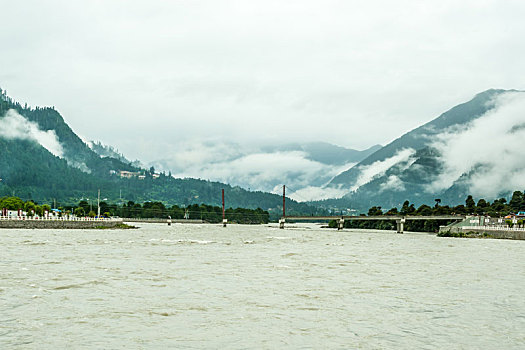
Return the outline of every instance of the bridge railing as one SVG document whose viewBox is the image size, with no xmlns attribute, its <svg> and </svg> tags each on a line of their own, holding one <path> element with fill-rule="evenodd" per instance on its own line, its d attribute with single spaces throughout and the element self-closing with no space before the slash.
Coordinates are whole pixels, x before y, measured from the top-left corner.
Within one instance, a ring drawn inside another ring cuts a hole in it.
<svg viewBox="0 0 525 350">
<path fill-rule="evenodd" d="M 357 220 L 389 220 L 393 221 L 402 220 L 461 220 L 465 219 L 465 216 L 459 215 L 433 216 L 390 216 L 386 215 L 378 216 L 352 216 L 342 215 L 340 216 L 287 216 L 285 219 L 288 221 L 319 221 L 340 220 L 342 219 L 346 221 Z"/>
<path fill-rule="evenodd" d="M 101 218 L 83 217 L 71 217 L 73 216 L 65 217 L 58 217 L 52 216 L 44 217 L 46 216 L 41 217 L 33 216 L 35 217 L 27 216 L 0 216 L 0 220 L 21 221 L 23 220 L 28 221 L 87 221 L 108 222 L 123 221 L 122 218 L 117 218 L 115 217 L 111 218 L 107 218 L 99 217 Z"/>
<path fill-rule="evenodd" d="M 130 222 L 140 222 L 149 223 L 147 222 L 153 223 L 166 222 L 167 220 L 171 220 L 171 222 L 176 223 L 202 223 L 206 222 L 200 219 L 170 219 L 166 218 L 122 218 L 123 221 Z"/>
<path fill-rule="evenodd" d="M 497 226 L 483 225 L 481 226 L 464 226 L 463 225 L 462 230 L 466 231 L 471 230 L 469 231 L 476 230 L 485 230 L 504 231 L 514 231 L 525 232 L 525 228 L 521 227 L 511 227 L 513 228 L 506 226 Z"/>
</svg>

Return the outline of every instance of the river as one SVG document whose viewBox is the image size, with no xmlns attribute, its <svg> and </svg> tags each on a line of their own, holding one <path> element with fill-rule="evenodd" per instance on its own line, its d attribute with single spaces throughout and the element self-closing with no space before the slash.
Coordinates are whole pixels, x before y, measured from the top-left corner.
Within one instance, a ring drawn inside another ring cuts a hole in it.
<svg viewBox="0 0 525 350">
<path fill-rule="evenodd" d="M 219 349 L 281 349 L 520 349 L 525 348 L 525 241 L 439 238 L 429 234 L 347 230 L 339 231 L 324 229 L 312 224 L 296 225 L 280 230 L 276 226 L 216 225 L 182 225 L 140 224 L 137 230 L 0 230 L 0 349 Z"/>
</svg>

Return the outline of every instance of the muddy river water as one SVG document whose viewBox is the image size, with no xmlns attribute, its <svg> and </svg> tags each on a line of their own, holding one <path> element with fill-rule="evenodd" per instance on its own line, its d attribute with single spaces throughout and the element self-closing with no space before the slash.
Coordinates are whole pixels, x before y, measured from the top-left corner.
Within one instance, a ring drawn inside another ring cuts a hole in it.
<svg viewBox="0 0 525 350">
<path fill-rule="evenodd" d="M 339 232 L 305 224 L 280 230 L 275 226 L 244 226 L 138 224 L 140 229 L 131 230 L 0 230 L 0 349 L 223 349 L 282 349 L 525 349 L 525 241 L 440 238 L 427 234 L 345 230 Z"/>
</svg>

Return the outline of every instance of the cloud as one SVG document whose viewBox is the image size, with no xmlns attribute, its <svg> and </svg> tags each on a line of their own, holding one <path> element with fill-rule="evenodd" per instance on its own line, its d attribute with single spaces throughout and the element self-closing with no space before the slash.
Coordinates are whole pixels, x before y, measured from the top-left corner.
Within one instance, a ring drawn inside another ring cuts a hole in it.
<svg viewBox="0 0 525 350">
<path fill-rule="evenodd" d="M 339 196 L 345 193 L 331 189 L 326 189 L 322 187 L 336 175 L 354 165 L 354 163 L 332 166 L 311 160 L 307 152 L 301 151 L 284 151 L 280 150 L 264 151 L 258 147 L 245 148 L 233 143 L 224 143 L 213 141 L 196 141 L 189 143 L 182 143 L 176 147 L 177 151 L 166 155 L 162 160 L 151 163 L 157 170 L 171 171 L 174 177 L 195 177 L 228 183 L 253 190 L 259 190 L 280 193 L 280 188 L 284 183 L 287 187 L 289 195 L 300 201 L 327 198 L 331 196 Z"/>
<path fill-rule="evenodd" d="M 251 150 L 241 148 L 238 144 L 225 142 L 215 142 L 211 140 L 192 140 L 178 143 L 172 148 L 166 147 L 167 152 L 164 154 L 162 159 L 151 163 L 167 170 L 170 170 L 179 176 L 188 176 L 188 173 L 192 173 L 192 176 L 203 176 L 195 172 L 196 168 L 204 168 L 213 164 L 218 164 L 232 161 L 252 152 Z M 176 151 L 169 151 L 173 149 Z"/>
<path fill-rule="evenodd" d="M 525 144 L 525 130 L 522 126 L 525 120 L 525 92 L 509 92 L 495 97 L 494 108 L 459 131 L 455 132 L 448 132 L 437 136 L 437 141 L 431 145 L 439 151 L 439 158 L 443 165 L 443 170 L 440 174 L 426 189 L 430 192 L 437 192 L 448 188 L 463 175 L 467 175 L 467 185 L 471 194 L 478 197 L 493 198 L 505 192 L 525 189 L 525 164 L 524 160 Z"/>
<path fill-rule="evenodd" d="M 395 165 L 403 162 L 407 162 L 411 163 L 411 157 L 415 154 L 415 150 L 410 148 L 406 148 L 398 151 L 395 155 L 391 157 L 381 161 L 377 161 L 369 165 L 359 167 L 360 174 L 351 189 L 353 191 L 357 190 L 361 186 L 367 184 L 375 178 L 384 175 L 386 171 Z"/>
<path fill-rule="evenodd" d="M 290 194 L 289 197 L 299 202 L 319 200 L 336 198 L 340 198 L 346 194 L 349 191 L 340 187 L 311 186 L 307 186 Z"/>
<path fill-rule="evenodd" d="M 78 169 L 83 172 L 90 174 L 91 173 L 91 169 L 83 162 L 81 162 L 67 158 L 66 157 L 67 164 Z"/>
<path fill-rule="evenodd" d="M 30 104 L 58 106 L 74 130 L 86 136 L 115 146 L 134 159 L 155 160 L 153 153 L 163 152 L 154 143 L 179 141 L 214 135 L 246 144 L 265 140 L 324 141 L 360 148 L 389 141 L 478 92 L 494 86 L 523 89 L 525 83 L 518 73 L 525 70 L 524 49 L 521 38 L 525 25 L 522 14 L 525 8 L 524 1 L 431 0 L 427 1 L 351 1 L 329 0 L 279 1 L 198 0 L 192 1 L 90 1 L 88 7 L 79 1 L 4 1 L 3 11 L 14 15 L 4 17 L 0 38 L 4 48 L 0 60 L 0 80 L 14 97 Z M 135 142 L 142 137 L 148 142 Z"/>
<path fill-rule="evenodd" d="M 4 117 L 0 118 L 0 137 L 11 139 L 19 139 L 35 141 L 54 155 L 59 157 L 63 157 L 63 149 L 54 130 L 42 131 L 37 124 L 28 120 L 17 112 L 16 110 L 10 109 L 5 113 Z"/>
<path fill-rule="evenodd" d="M 405 190 L 405 186 L 404 183 L 398 176 L 394 175 L 390 175 L 387 179 L 387 181 L 381 184 L 380 187 L 380 191 L 388 190 L 401 191 Z"/>
</svg>

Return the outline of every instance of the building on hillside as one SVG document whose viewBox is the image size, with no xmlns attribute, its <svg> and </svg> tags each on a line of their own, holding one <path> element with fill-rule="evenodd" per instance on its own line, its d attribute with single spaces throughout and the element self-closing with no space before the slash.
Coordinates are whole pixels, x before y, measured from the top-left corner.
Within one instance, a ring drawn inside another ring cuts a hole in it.
<svg viewBox="0 0 525 350">
<path fill-rule="evenodd" d="M 505 222 L 506 218 L 497 217 L 495 218 L 489 216 L 485 216 L 473 215 L 471 216 L 467 216 L 462 222 L 462 226 L 503 226 L 507 224 Z"/>
<path fill-rule="evenodd" d="M 119 171 L 118 175 L 122 178 L 128 178 L 126 179 L 135 178 L 139 178 L 137 179 L 142 180 L 146 179 L 146 175 L 141 172 L 137 172 L 125 171 L 121 170 L 123 171 Z M 157 179 L 160 178 L 161 175 L 158 173 L 152 173 L 151 175 L 153 179 Z"/>
<path fill-rule="evenodd" d="M 123 171 L 123 170 L 119 172 L 119 176 L 122 178 L 131 178 L 140 176 L 140 172 Z"/>
</svg>

